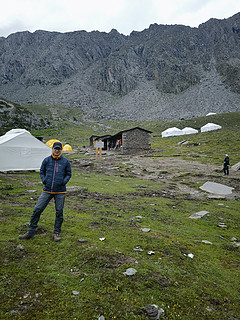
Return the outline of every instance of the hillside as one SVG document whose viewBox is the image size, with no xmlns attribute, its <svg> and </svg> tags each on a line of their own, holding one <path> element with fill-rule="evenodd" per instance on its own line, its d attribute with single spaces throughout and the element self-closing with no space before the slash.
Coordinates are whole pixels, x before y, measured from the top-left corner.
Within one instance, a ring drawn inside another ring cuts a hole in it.
<svg viewBox="0 0 240 320">
<path fill-rule="evenodd" d="M 0 135 L 5 134 L 8 130 L 16 128 L 21 128 L 25 129 L 29 131 L 31 130 L 44 129 L 48 128 L 51 125 L 48 118 L 42 116 L 38 114 L 34 114 L 22 106 L 13 103 L 0 98 Z"/>
<path fill-rule="evenodd" d="M 223 20 L 211 19 L 197 28 L 192 28 L 181 25 L 160 25 L 154 24 L 140 32 L 132 32 L 129 36 L 125 36 L 113 30 L 109 33 L 95 31 L 90 33 L 83 31 L 64 33 L 41 31 L 16 33 L 4 38 L 0 38 L 0 90 L 2 97 L 20 104 L 30 104 L 73 106 L 79 109 L 85 115 L 85 119 L 120 119 L 133 121 L 186 119 L 204 115 L 210 112 L 218 113 L 239 111 L 240 101 L 240 86 L 239 82 L 240 68 L 240 12 L 232 17 Z"/>
</svg>

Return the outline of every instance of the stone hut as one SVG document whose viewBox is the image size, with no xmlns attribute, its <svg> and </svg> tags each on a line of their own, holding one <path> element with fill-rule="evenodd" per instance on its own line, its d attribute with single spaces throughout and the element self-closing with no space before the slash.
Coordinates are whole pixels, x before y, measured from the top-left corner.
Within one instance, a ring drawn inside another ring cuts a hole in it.
<svg viewBox="0 0 240 320">
<path fill-rule="evenodd" d="M 94 141 L 102 141 L 104 144 L 103 150 L 110 150 L 119 151 L 126 154 L 132 154 L 137 153 L 148 152 L 151 148 L 151 131 L 146 130 L 139 127 L 137 127 L 130 129 L 121 131 L 114 135 L 109 135 L 97 136 L 95 135 L 90 137 L 90 147 L 94 147 Z"/>
<path fill-rule="evenodd" d="M 122 131 L 111 137 L 110 139 L 117 148 L 117 149 L 122 151 L 122 153 L 129 154 L 135 153 L 148 152 L 151 148 L 151 131 L 146 130 L 139 127 L 134 128 Z"/>
</svg>

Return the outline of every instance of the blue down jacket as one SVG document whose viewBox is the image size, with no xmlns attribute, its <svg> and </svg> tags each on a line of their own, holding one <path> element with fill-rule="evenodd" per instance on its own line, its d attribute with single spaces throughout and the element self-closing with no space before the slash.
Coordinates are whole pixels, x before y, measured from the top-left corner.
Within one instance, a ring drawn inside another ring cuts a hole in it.
<svg viewBox="0 0 240 320">
<path fill-rule="evenodd" d="M 40 170 L 40 176 L 42 181 L 44 185 L 43 191 L 51 193 L 65 193 L 66 191 L 66 185 L 69 180 L 70 180 L 71 176 L 71 167 L 70 163 L 68 159 L 62 156 L 58 159 L 54 159 L 51 155 L 43 160 Z"/>
</svg>

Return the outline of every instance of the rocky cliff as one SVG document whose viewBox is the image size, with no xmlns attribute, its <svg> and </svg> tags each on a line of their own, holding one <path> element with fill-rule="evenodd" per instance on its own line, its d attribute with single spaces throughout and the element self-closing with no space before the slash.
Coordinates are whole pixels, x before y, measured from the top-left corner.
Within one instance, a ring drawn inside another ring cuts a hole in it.
<svg viewBox="0 0 240 320">
<path fill-rule="evenodd" d="M 228 112 L 240 110 L 240 12 L 232 17 L 224 20 L 211 19 L 197 28 L 193 28 L 181 25 L 160 25 L 154 24 L 140 32 L 132 32 L 129 36 L 125 36 L 112 29 L 111 33 L 78 31 L 69 33 L 46 32 L 48 31 L 22 32 L 12 34 L 6 38 L 0 38 L 0 95 L 18 103 L 35 103 L 53 105 L 68 105 L 75 106 L 83 111 L 86 117 L 97 118 L 139 120 L 169 120 L 204 115 L 209 112 Z"/>
</svg>

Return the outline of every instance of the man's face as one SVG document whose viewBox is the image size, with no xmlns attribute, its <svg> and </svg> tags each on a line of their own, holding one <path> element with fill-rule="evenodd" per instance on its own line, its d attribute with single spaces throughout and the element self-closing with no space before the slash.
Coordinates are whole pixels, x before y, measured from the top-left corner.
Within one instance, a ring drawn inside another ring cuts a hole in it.
<svg viewBox="0 0 240 320">
<path fill-rule="evenodd" d="M 53 147 L 52 152 L 54 156 L 58 156 L 61 155 L 62 150 L 59 148 L 54 148 Z"/>
</svg>

